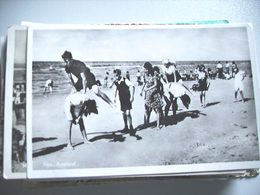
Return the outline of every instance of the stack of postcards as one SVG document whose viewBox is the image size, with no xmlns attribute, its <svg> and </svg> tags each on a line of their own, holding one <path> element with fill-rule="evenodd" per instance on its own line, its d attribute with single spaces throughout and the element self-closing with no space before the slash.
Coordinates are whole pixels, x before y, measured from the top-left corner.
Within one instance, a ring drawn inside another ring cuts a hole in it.
<svg viewBox="0 0 260 195">
<path fill-rule="evenodd" d="M 73 25 L 24 23 L 9 28 L 7 37 L 1 37 L 1 139 L 1 165 L 3 165 L 3 177 L 7 179 L 52 179 L 56 180 L 76 178 L 99 179 L 141 178 L 183 176 L 214 176 L 218 175 L 237 176 L 257 175 L 260 167 L 259 136 L 260 106 L 259 95 L 259 68 L 256 63 L 256 57 L 253 27 L 249 24 L 214 23 L 210 24 L 149 24 Z"/>
</svg>

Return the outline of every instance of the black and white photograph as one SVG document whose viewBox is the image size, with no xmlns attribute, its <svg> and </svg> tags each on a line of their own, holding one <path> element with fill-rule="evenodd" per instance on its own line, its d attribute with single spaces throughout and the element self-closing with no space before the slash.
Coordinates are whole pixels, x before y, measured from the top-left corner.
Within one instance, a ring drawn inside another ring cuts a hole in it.
<svg viewBox="0 0 260 195">
<path fill-rule="evenodd" d="M 9 179 L 22 178 L 26 178 L 27 163 L 26 148 L 26 73 L 27 31 L 27 27 L 19 26 L 13 26 L 8 30 L 7 51 L 6 71 L 5 94 L 5 107 L 4 140 L 4 177 Z"/>
<path fill-rule="evenodd" d="M 235 170 L 259 167 L 259 147 L 257 123 L 258 116 L 256 111 L 259 87 L 254 76 L 254 66 L 255 62 L 250 34 L 251 26 L 247 24 L 223 25 L 199 25 L 195 26 L 167 25 L 95 25 L 83 27 L 34 26 L 28 28 L 27 77 L 27 84 L 16 80 L 13 87 L 19 94 L 19 106 L 15 105 L 16 94 L 14 92 L 14 102 L 16 126 L 22 122 L 24 115 L 23 109 L 19 109 L 23 101 L 22 90 L 27 89 L 27 102 L 26 106 L 28 178 L 94 177 L 153 175 Z M 14 160 L 22 159 L 19 153 Z"/>
<path fill-rule="evenodd" d="M 0 36 L 0 174 L 2 174 L 3 168 L 3 133 L 4 115 L 4 83 L 5 73 L 4 75 L 5 70 L 6 48 L 6 37 L 2 36 L 1 38 Z"/>
</svg>

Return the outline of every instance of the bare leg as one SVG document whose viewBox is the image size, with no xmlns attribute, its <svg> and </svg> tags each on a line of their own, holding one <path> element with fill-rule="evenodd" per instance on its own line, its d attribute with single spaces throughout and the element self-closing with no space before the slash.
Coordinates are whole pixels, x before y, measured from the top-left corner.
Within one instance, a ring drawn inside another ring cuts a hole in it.
<svg viewBox="0 0 260 195">
<path fill-rule="evenodd" d="M 45 94 L 47 89 L 45 86 L 44 91 L 43 95 L 44 94 Z"/>
<path fill-rule="evenodd" d="M 164 95 L 164 99 L 166 103 L 165 110 L 165 117 L 169 116 L 168 115 L 169 110 L 171 105 L 171 101 L 165 96 Z"/>
<path fill-rule="evenodd" d="M 126 112 L 128 124 L 129 124 L 129 128 L 132 129 L 133 129 L 132 120 L 132 118 L 130 110 L 127 110 Z"/>
<path fill-rule="evenodd" d="M 124 122 L 124 126 L 125 125 L 123 130 L 126 131 L 128 131 L 127 119 L 127 115 L 125 111 L 122 112 Z"/>
<path fill-rule="evenodd" d="M 146 127 L 149 123 L 150 118 L 151 110 L 148 106 L 145 105 L 145 111 L 144 120 L 144 124 Z"/>
<path fill-rule="evenodd" d="M 157 121 L 157 129 L 161 128 L 160 127 L 160 114 L 158 108 L 155 109 Z"/>
<path fill-rule="evenodd" d="M 202 92 L 203 102 L 203 106 L 206 107 L 206 92 L 204 91 Z"/>
<path fill-rule="evenodd" d="M 89 143 L 89 139 L 88 141 L 87 136 L 84 124 L 82 117 L 81 119 L 80 117 L 79 122 L 80 130 L 85 144 Z"/>
<path fill-rule="evenodd" d="M 243 102 L 245 102 L 244 95 L 242 90 L 240 90 L 240 94 Z"/>
<path fill-rule="evenodd" d="M 132 118 L 130 110 L 127 110 L 126 112 L 128 124 L 129 124 L 130 135 L 134 135 L 135 134 L 134 129 L 132 123 Z"/>
<path fill-rule="evenodd" d="M 172 106 L 173 116 L 175 116 L 178 108 L 177 102 L 177 98 L 173 98 L 172 102 Z"/>
<path fill-rule="evenodd" d="M 69 121 L 68 124 L 67 133 L 67 137 L 68 141 L 67 148 L 72 149 L 73 149 L 73 147 L 71 141 L 71 133 L 72 125 L 72 121 Z"/>
<path fill-rule="evenodd" d="M 113 105 L 113 103 L 107 95 L 100 90 L 98 90 L 98 93 L 96 93 L 97 96 L 101 98 L 107 103 L 110 105 Z"/>
<path fill-rule="evenodd" d="M 237 89 L 235 92 L 235 101 L 237 101 L 237 97 L 238 91 Z"/>
<path fill-rule="evenodd" d="M 203 91 L 201 91 L 200 94 L 200 101 L 202 107 L 203 105 Z"/>
<path fill-rule="evenodd" d="M 158 108 L 159 117 L 159 121 L 160 125 L 159 123 L 159 128 L 162 128 L 164 123 L 164 119 L 163 112 L 162 108 Z"/>
</svg>

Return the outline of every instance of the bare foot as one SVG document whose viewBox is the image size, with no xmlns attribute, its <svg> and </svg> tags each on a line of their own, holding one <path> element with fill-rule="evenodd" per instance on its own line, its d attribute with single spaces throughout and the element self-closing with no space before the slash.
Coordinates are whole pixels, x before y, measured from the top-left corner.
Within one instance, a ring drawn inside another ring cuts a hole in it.
<svg viewBox="0 0 260 195">
<path fill-rule="evenodd" d="M 68 150 L 74 150 L 74 147 L 70 144 L 68 144 L 66 148 Z"/>
</svg>

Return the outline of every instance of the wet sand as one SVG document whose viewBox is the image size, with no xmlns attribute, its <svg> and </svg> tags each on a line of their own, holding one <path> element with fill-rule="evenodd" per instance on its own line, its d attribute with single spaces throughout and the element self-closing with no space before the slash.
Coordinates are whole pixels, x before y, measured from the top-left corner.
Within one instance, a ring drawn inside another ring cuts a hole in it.
<svg viewBox="0 0 260 195">
<path fill-rule="evenodd" d="M 105 103 L 100 98 L 96 98 L 98 107 L 99 115 L 92 114 L 84 119 L 88 137 L 92 144 L 84 144 L 78 127 L 73 125 L 72 136 L 72 141 L 74 146 L 74 150 L 70 150 L 66 148 L 67 140 L 66 134 L 67 128 L 67 122 L 65 116 L 63 107 L 66 94 L 48 94 L 44 96 L 34 96 L 33 101 L 33 167 L 37 170 L 42 170 L 72 168 L 86 168 L 140 166 L 190 164 L 205 163 L 251 161 L 259 160 L 258 141 L 256 122 L 254 99 L 252 88 L 252 79 L 247 77 L 244 82 L 246 102 L 234 102 L 233 79 L 229 80 L 210 80 L 211 84 L 209 90 L 206 95 L 207 107 L 202 109 L 199 100 L 199 92 L 193 92 L 194 96 L 191 95 L 191 104 L 189 109 L 186 109 L 180 102 L 176 117 L 169 117 L 167 120 L 167 126 L 159 130 L 156 127 L 156 116 L 152 112 L 151 121 L 151 127 L 141 129 L 140 126 L 143 122 L 144 106 L 144 101 L 140 94 L 141 87 L 136 87 L 135 99 L 133 105 L 132 115 L 133 119 L 133 124 L 137 131 L 135 136 L 119 132 L 124 127 L 121 113 L 119 109 L 112 108 Z M 114 89 L 102 89 L 112 99 L 114 96 Z M 196 81 L 184 83 L 189 87 Z"/>
</svg>

